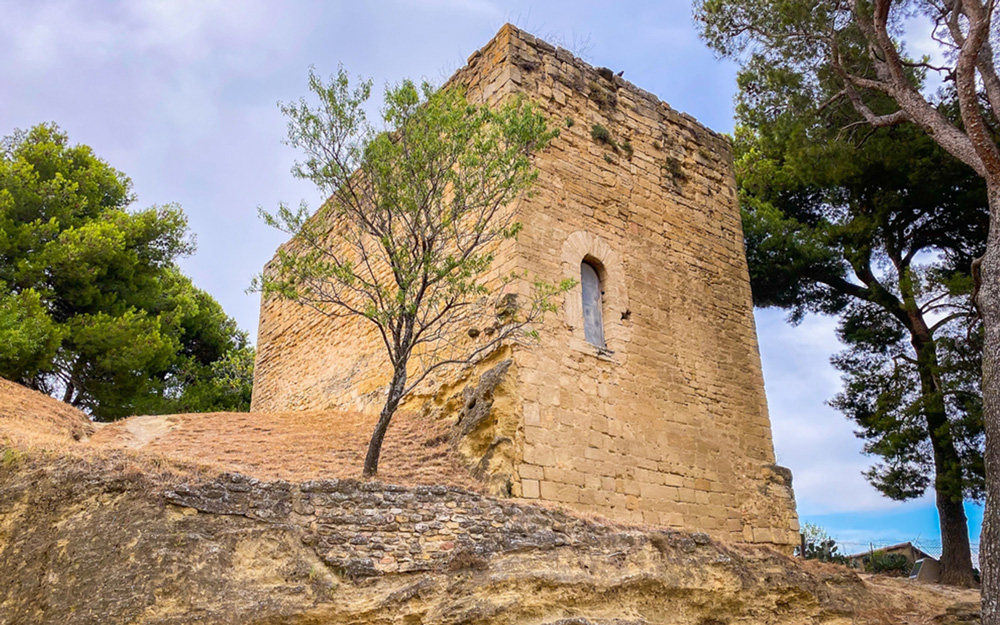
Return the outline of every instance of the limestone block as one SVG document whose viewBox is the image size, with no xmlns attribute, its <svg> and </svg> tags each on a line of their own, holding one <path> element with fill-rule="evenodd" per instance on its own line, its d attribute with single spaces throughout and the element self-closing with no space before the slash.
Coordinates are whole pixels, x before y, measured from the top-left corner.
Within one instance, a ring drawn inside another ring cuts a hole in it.
<svg viewBox="0 0 1000 625">
<path fill-rule="evenodd" d="M 540 496 L 539 481 L 532 479 L 522 479 L 521 484 L 522 496 L 526 498 L 537 498 Z"/>
</svg>

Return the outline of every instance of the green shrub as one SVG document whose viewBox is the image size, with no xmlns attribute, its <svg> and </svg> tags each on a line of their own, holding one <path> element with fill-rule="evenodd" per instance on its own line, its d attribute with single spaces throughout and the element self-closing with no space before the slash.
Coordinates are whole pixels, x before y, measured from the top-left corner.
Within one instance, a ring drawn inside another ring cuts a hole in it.
<svg viewBox="0 0 1000 625">
<path fill-rule="evenodd" d="M 870 557 L 865 567 L 868 572 L 893 575 L 908 575 L 912 566 L 904 555 L 900 554 L 888 553 L 876 551 Z"/>
<path fill-rule="evenodd" d="M 591 129 L 591 136 L 594 141 L 608 145 L 612 145 L 613 143 L 611 137 L 610 131 L 606 128 L 598 124 L 594 124 Z"/>
<path fill-rule="evenodd" d="M 0 464 L 5 468 L 12 468 L 22 463 L 24 459 L 24 455 L 17 449 L 10 447 L 5 447 L 0 455 Z"/>
</svg>

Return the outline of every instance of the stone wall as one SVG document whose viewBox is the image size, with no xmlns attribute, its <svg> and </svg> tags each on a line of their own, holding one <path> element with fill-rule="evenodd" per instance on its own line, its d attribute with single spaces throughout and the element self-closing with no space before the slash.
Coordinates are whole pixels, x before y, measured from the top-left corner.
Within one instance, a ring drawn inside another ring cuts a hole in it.
<svg viewBox="0 0 1000 625">
<path fill-rule="evenodd" d="M 522 263 L 547 279 L 580 278 L 580 261 L 590 260 L 602 273 L 607 351 L 596 348 L 584 340 L 579 288 L 567 295 L 563 316 L 552 316 L 541 330 L 541 346 L 518 354 L 518 390 L 523 401 L 523 463 L 519 466 L 520 495 L 555 501 L 627 521 L 699 529 L 728 539 L 793 544 L 798 530 L 789 474 L 775 468 L 729 142 L 609 71 L 595 68 L 522 32 L 506 31 L 510 72 L 500 90 L 530 93 L 553 122 L 562 124 L 561 136 L 535 160 L 541 176 L 521 211 L 524 228 L 517 244 Z"/>
<path fill-rule="evenodd" d="M 354 579 L 392 573 L 480 567 L 490 556 L 519 550 L 567 547 L 584 548 L 598 538 L 618 533 L 622 529 L 590 522 L 555 510 L 488 498 L 465 490 L 443 486 L 406 487 L 351 480 L 325 480 L 300 483 L 258 481 L 239 474 L 225 474 L 213 482 L 185 484 L 165 493 L 166 501 L 194 512 L 237 515 L 272 523 L 294 525 L 305 543 L 311 547 L 326 565 Z M 678 536 L 674 540 L 707 543 L 708 535 Z"/>
<path fill-rule="evenodd" d="M 603 312 L 607 350 L 594 347 L 584 339 L 579 287 L 544 322 L 537 347 L 513 350 L 513 365 L 501 383 L 503 400 L 476 435 L 480 448 L 492 441 L 509 440 L 496 469 L 513 496 L 552 501 L 614 519 L 705 531 L 719 538 L 790 546 L 797 542 L 797 523 L 789 473 L 775 464 L 756 337 L 729 141 L 604 68 L 593 68 L 570 54 L 507 25 L 450 80 L 467 88 L 470 101 L 495 103 L 518 92 L 528 94 L 562 133 L 534 160 L 540 174 L 531 196 L 512 206 L 524 226 L 516 242 L 499 254 L 495 272 L 519 270 L 544 280 L 578 279 L 581 260 L 597 265 L 604 293 Z M 332 407 L 378 412 L 387 375 L 374 335 L 360 321 L 332 324 L 289 303 L 264 301 L 262 307 L 253 410 Z M 437 379 L 406 407 L 455 419 L 465 384 L 478 385 L 478 370 Z"/>
</svg>

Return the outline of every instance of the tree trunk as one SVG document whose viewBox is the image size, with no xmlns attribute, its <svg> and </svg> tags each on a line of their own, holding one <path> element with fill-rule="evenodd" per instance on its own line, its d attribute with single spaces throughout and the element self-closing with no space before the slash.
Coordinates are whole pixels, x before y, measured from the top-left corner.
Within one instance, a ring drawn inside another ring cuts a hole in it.
<svg viewBox="0 0 1000 625">
<path fill-rule="evenodd" d="M 381 412 L 370 441 L 364 465 L 363 477 L 371 477 L 377 475 L 378 465 L 383 441 L 391 420 L 401 400 L 407 377 L 405 364 L 396 368 L 390 385 L 386 402 Z"/>
<path fill-rule="evenodd" d="M 954 586 L 975 587 L 971 555 L 968 522 L 962 501 L 957 501 L 945 492 L 938 491 L 935 496 L 940 520 L 942 545 L 940 583 Z"/>
<path fill-rule="evenodd" d="M 941 567 L 941 582 L 948 585 L 970 587 L 975 585 L 972 561 L 967 517 L 964 510 L 964 479 L 961 460 L 954 443 L 941 390 L 936 371 L 938 366 L 935 342 L 922 318 L 915 314 L 915 326 L 913 330 L 913 343 L 918 356 L 918 366 L 928 434 L 932 446 L 935 469 L 934 483 L 936 504 L 941 528 L 942 553 L 940 561 Z"/>
<path fill-rule="evenodd" d="M 985 436 L 986 502 L 981 540 L 980 559 L 982 574 L 982 625 L 1000 625 L 1000 522 L 1000 180 L 988 185 L 991 216 L 986 252 L 980 262 L 980 280 L 976 302 L 983 318 L 985 333 L 983 360 L 983 413 Z"/>
<path fill-rule="evenodd" d="M 62 401 L 65 403 L 71 403 L 73 399 L 75 390 L 75 386 L 71 380 L 67 381 L 65 390 L 64 395 Z"/>
</svg>

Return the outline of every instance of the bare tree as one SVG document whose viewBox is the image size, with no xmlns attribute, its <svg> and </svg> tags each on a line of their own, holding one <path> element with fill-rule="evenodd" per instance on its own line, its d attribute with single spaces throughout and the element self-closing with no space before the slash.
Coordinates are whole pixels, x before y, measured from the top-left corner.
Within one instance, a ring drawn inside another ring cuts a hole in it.
<svg viewBox="0 0 1000 625">
<path fill-rule="evenodd" d="M 313 181 L 331 199 L 311 218 L 304 204 L 296 212 L 282 205 L 274 216 L 262 211 L 263 219 L 294 237 L 254 284 L 266 294 L 291 299 L 330 318 L 355 317 L 373 324 L 385 348 L 392 371 L 384 405 L 373 432 L 364 464 L 364 476 L 375 476 L 384 436 L 401 401 L 434 371 L 478 362 L 504 344 L 535 336 L 532 325 L 553 308 L 549 298 L 573 286 L 537 283 L 524 290 L 525 275 L 501 275 L 491 269 L 496 251 L 521 229 L 510 204 L 527 192 L 537 175 L 530 158 L 553 138 L 542 115 L 525 99 L 517 96 L 495 109 L 469 104 L 460 88 L 439 89 L 406 81 L 386 90 L 379 129 L 368 122 L 364 107 L 371 94 L 370 80 L 352 88 L 344 68 L 327 84 L 311 72 L 310 89 L 320 100 L 317 108 L 303 100 L 280 107 L 289 120 L 289 144 L 304 150 L 306 158 L 295 166 L 294 175 Z"/>
</svg>

